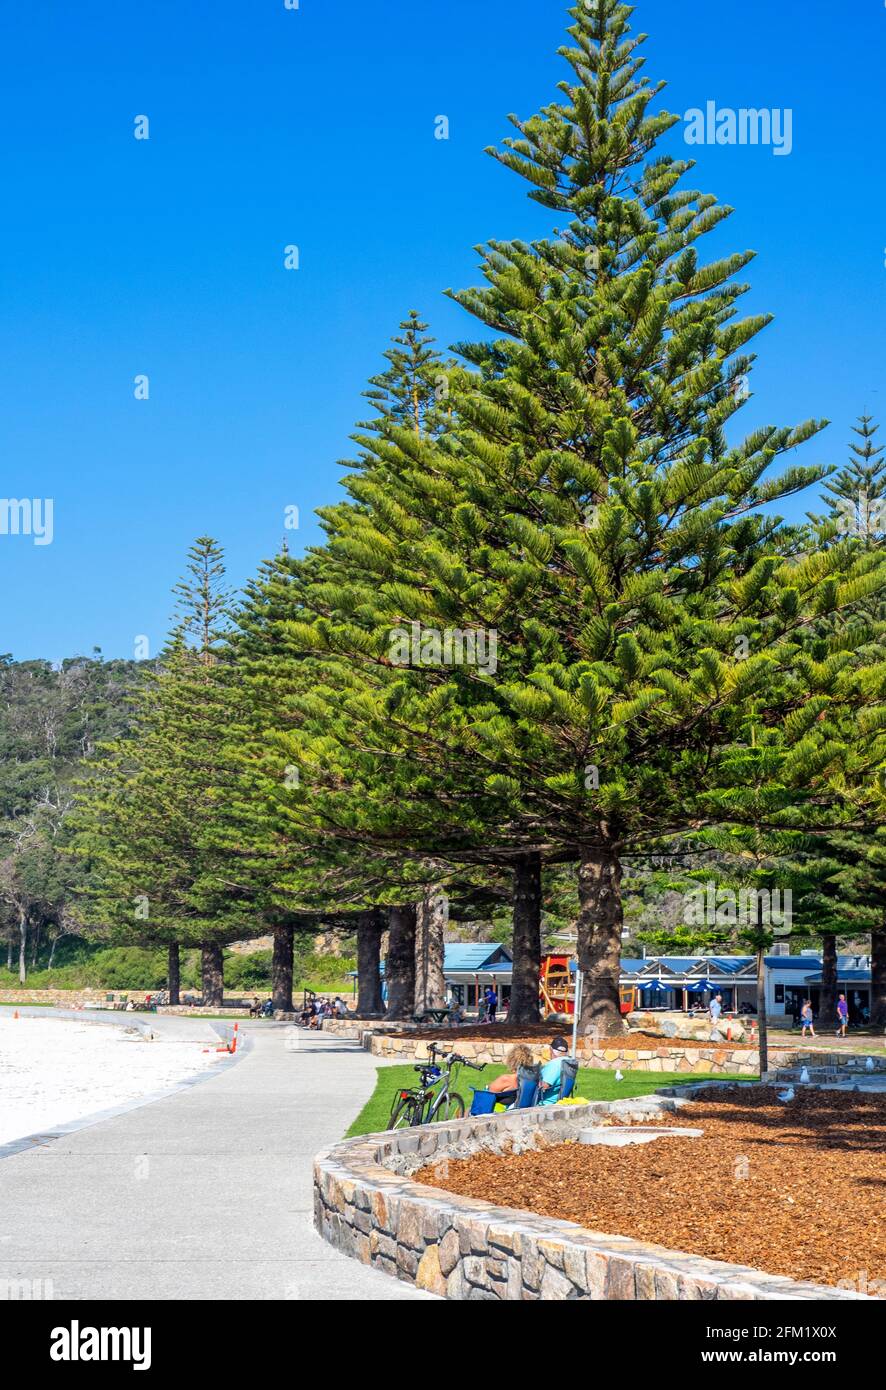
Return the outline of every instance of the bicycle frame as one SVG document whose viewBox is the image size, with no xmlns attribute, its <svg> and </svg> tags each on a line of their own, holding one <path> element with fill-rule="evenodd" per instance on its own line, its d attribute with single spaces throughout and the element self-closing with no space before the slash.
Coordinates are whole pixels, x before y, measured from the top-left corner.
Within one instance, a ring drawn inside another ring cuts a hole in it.
<svg viewBox="0 0 886 1390">
<path fill-rule="evenodd" d="M 408 1109 L 410 1113 L 408 1127 L 429 1123 L 452 1097 L 451 1085 L 459 1067 L 464 1064 L 482 1071 L 482 1065 L 469 1062 L 451 1052 L 444 1060 L 445 1070 L 430 1083 L 424 1083 L 417 1087 L 401 1090 L 392 1107 L 391 1116 L 391 1126 Z M 436 1046 L 432 1043 L 429 1048 L 429 1062 L 427 1068 L 422 1067 L 416 1068 L 424 1071 L 436 1066 Z M 455 1099 L 463 1106 L 462 1098 L 456 1095 Z"/>
</svg>

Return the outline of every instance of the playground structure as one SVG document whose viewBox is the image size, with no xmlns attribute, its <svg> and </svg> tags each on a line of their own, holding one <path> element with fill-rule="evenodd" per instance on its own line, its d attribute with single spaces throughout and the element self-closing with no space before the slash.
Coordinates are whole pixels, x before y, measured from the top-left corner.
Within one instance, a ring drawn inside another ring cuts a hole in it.
<svg viewBox="0 0 886 1390">
<path fill-rule="evenodd" d="M 574 1018 L 577 964 L 572 957 L 564 953 L 548 953 L 542 956 L 540 975 L 540 1004 L 543 1015 L 559 1014 L 569 1018 Z M 620 1010 L 623 1015 L 631 1012 L 636 1006 L 637 991 L 633 985 L 620 985 Z"/>
</svg>

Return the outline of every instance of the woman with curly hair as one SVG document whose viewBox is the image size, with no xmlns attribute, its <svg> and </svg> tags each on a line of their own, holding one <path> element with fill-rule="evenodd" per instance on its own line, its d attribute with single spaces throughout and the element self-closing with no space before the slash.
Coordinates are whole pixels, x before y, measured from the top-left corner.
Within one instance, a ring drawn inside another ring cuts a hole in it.
<svg viewBox="0 0 886 1390">
<path fill-rule="evenodd" d="M 532 1066 L 534 1062 L 533 1054 L 527 1046 L 518 1044 L 512 1047 L 506 1055 L 505 1060 L 507 1071 L 489 1084 L 487 1089 L 497 1096 L 498 1102 L 506 1105 L 516 1100 L 518 1084 L 517 1072 L 519 1068 Z"/>
</svg>

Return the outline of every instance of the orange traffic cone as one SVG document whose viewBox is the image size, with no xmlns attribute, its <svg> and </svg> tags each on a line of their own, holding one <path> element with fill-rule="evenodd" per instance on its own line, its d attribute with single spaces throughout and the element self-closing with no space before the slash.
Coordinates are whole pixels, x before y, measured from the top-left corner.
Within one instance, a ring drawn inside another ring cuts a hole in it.
<svg viewBox="0 0 886 1390">
<path fill-rule="evenodd" d="M 17 1008 L 14 1012 L 13 1017 L 14 1020 L 18 1020 L 20 1016 Z"/>
<path fill-rule="evenodd" d="M 236 1051 L 238 1036 L 238 1021 L 233 1024 L 233 1036 L 231 1042 L 216 1049 L 217 1052 L 226 1052 L 233 1055 Z"/>
</svg>

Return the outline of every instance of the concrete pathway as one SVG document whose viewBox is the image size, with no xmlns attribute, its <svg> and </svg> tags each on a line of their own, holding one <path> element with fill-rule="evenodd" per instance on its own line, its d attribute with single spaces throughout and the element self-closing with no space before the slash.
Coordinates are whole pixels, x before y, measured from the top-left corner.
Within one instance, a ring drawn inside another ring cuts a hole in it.
<svg viewBox="0 0 886 1390">
<path fill-rule="evenodd" d="M 377 1063 L 354 1042 L 278 1024 L 242 1024 L 243 1052 L 219 1073 L 170 1095 L 0 1160 L 0 1280 L 31 1281 L 34 1296 L 82 1299 L 413 1299 L 431 1297 L 336 1253 L 313 1232 L 311 1168 L 313 1154 L 341 1137 L 373 1090 Z M 152 1025 L 165 1029 L 160 1016 L 150 1016 Z"/>
</svg>

